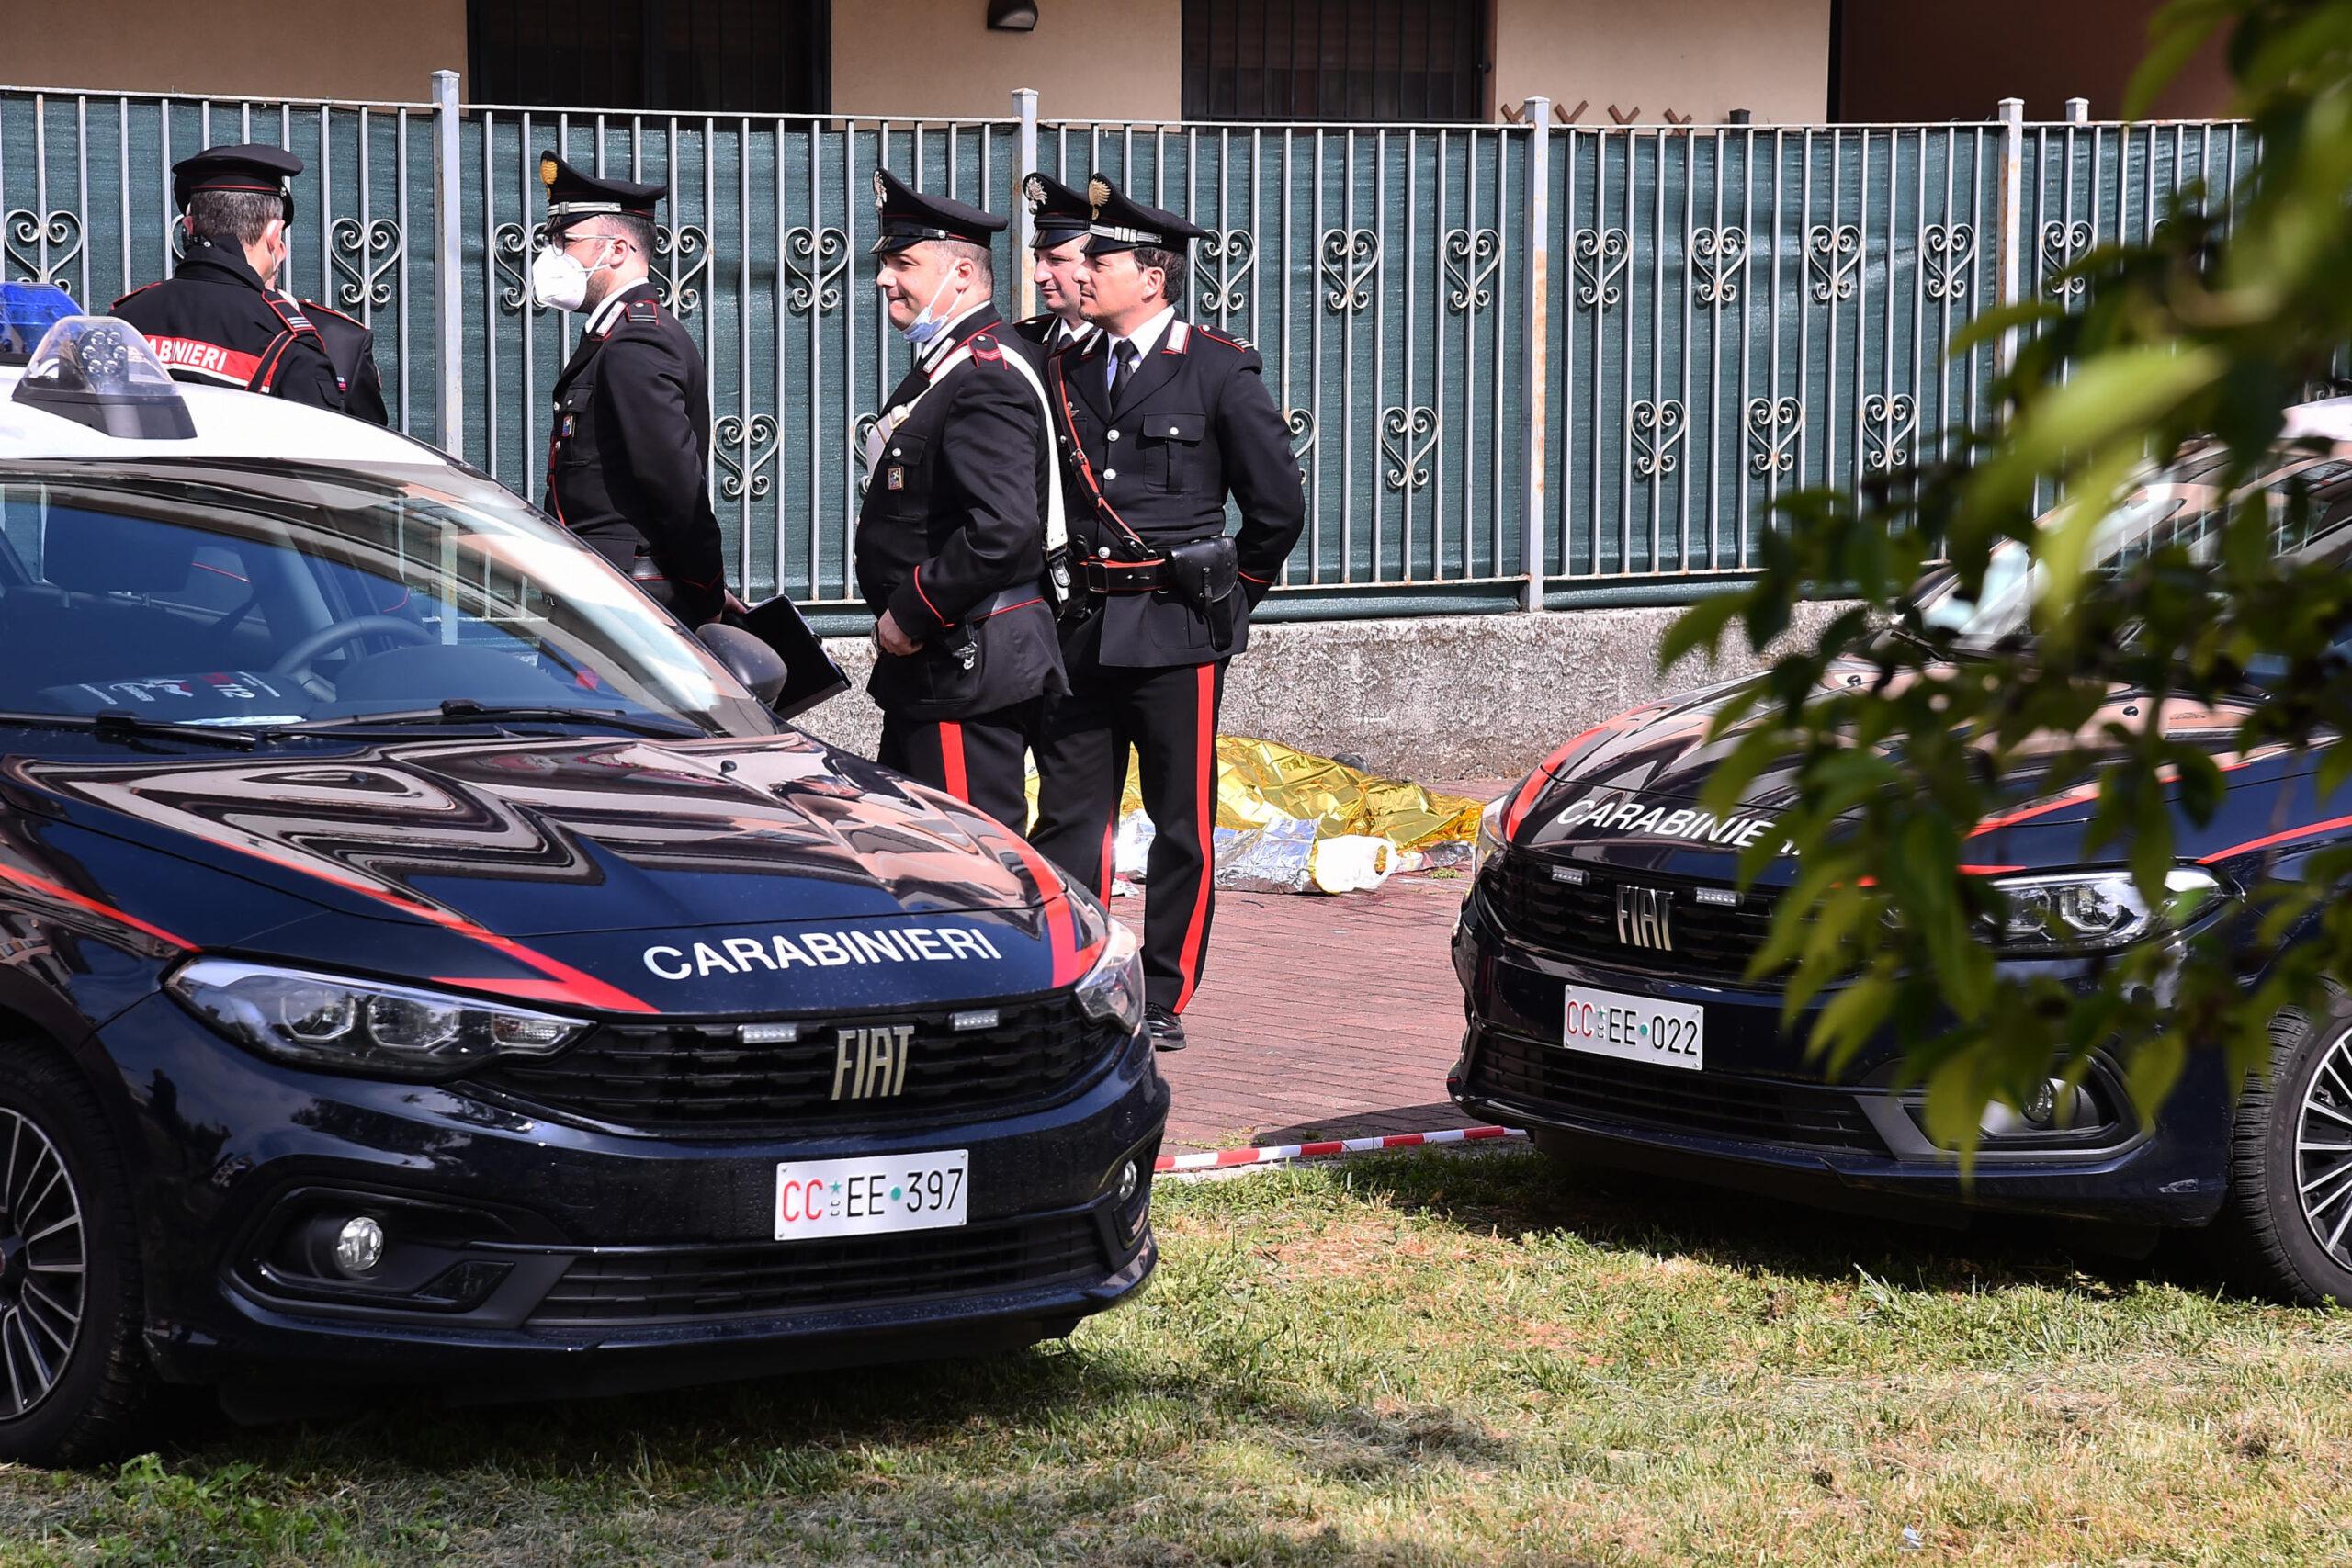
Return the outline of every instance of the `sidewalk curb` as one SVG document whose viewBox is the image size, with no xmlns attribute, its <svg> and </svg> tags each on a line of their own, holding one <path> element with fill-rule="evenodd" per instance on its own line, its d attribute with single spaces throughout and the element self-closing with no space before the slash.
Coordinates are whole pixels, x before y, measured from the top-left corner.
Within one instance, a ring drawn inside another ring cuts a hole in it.
<svg viewBox="0 0 2352 1568">
<path fill-rule="evenodd" d="M 1161 1155 L 1155 1162 L 1155 1174 L 1178 1174 L 1287 1163 L 1297 1160 L 1431 1145 L 1490 1140 L 1524 1138 L 1527 1134 L 1521 1130 L 1489 1125 L 1475 1127 L 1270 1146 L 1253 1146 L 1173 1156 Z"/>
</svg>

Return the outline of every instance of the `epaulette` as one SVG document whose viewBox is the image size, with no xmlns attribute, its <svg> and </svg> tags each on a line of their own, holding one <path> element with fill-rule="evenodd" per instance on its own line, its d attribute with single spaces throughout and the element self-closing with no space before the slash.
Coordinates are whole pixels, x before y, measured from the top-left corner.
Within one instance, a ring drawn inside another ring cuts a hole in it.
<svg viewBox="0 0 2352 1568">
<path fill-rule="evenodd" d="M 1001 362 L 1002 351 L 990 333 L 983 332 L 975 334 L 967 343 L 974 359 L 989 363 Z"/>
<path fill-rule="evenodd" d="M 657 321 L 660 318 L 660 308 L 655 301 L 639 299 L 626 302 L 623 310 L 629 320 L 643 322 Z"/>
<path fill-rule="evenodd" d="M 1249 339 L 1229 336 L 1211 329 L 1195 325 L 1194 330 L 1212 340 L 1246 352 L 1255 352 L 1255 346 Z"/>
<path fill-rule="evenodd" d="M 366 330 L 368 324 L 346 313 L 325 306 L 314 300 L 303 299 L 297 301 L 304 313 L 332 317 Z"/>
<path fill-rule="evenodd" d="M 164 280 L 160 279 L 130 291 L 115 300 L 108 310 L 118 309 L 120 305 L 159 286 Z"/>
</svg>

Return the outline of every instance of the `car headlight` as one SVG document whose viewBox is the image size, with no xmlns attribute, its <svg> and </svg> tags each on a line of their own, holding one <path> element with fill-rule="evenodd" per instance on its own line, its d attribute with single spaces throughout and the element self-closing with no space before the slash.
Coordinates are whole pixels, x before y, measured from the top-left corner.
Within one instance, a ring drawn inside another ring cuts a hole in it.
<svg viewBox="0 0 2352 1568">
<path fill-rule="evenodd" d="M 2118 949 L 2187 922 L 2220 892 L 2218 879 L 2201 869 L 2182 866 L 2166 874 L 2165 896 L 2153 906 L 2142 896 L 2129 872 L 2120 869 L 2005 879 L 1994 883 L 2007 899 L 2007 914 L 1992 934 L 1996 946 L 2009 953 L 2074 953 Z"/>
<path fill-rule="evenodd" d="M 1076 994 L 1082 1010 L 1092 1019 L 1115 1021 L 1130 1035 L 1142 1027 L 1145 1009 L 1145 988 L 1137 939 L 1129 928 L 1116 919 L 1110 919 L 1102 951 L 1089 972 L 1077 985 Z"/>
<path fill-rule="evenodd" d="M 232 1039 L 265 1055 L 307 1066 L 373 1076 L 413 1077 L 444 1077 L 502 1055 L 543 1055 L 565 1047 L 591 1027 L 590 1022 L 478 998 L 331 975 L 205 957 L 184 964 L 168 978 L 165 987 L 196 1015 Z"/>
<path fill-rule="evenodd" d="M 1508 793 L 1487 804 L 1479 815 L 1474 846 L 1472 878 L 1475 882 L 1488 863 L 1503 855 L 1509 847 L 1500 824 L 1512 795 Z"/>
</svg>

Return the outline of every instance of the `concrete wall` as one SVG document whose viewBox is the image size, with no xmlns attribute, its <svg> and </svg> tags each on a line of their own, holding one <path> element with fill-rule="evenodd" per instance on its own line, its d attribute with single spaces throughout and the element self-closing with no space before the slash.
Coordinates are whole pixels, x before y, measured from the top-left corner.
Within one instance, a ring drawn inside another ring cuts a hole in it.
<svg viewBox="0 0 2352 1568">
<path fill-rule="evenodd" d="M 2023 97 L 2029 119 L 2059 120 L 2068 97 L 2086 97 L 2094 118 L 2119 118 L 2129 77 L 2146 51 L 2148 22 L 2165 0 L 1973 0 L 1966 6 L 1926 6 L 1916 0 L 1844 0 L 1840 95 L 1844 119 L 1877 122 L 1991 118 L 2002 97 Z M 2211 118 L 2230 112 L 2230 84 L 2218 46 L 2193 61 L 2154 107 L 2159 118 Z"/>
<path fill-rule="evenodd" d="M 1355 758 L 1377 771 L 1429 781 L 1516 776 L 1571 735 L 1626 709 L 1716 679 L 1701 659 L 1663 676 L 1655 668 L 1657 641 L 1679 612 L 1670 609 L 1626 609 L 1282 625 L 1252 627 L 1250 650 L 1230 666 L 1222 730 L 1278 740 L 1320 754 Z M 861 688 L 872 659 L 869 643 L 844 639 L 829 645 L 859 688 L 820 706 L 802 719 L 804 727 L 830 741 L 870 757 L 877 742 L 880 716 Z M 1814 631 L 1843 605 L 1806 605 L 1797 621 L 1800 631 Z M 1724 677 L 1754 667 L 1745 658 L 1726 660 Z"/>
<path fill-rule="evenodd" d="M 1011 112 L 1011 93 L 1023 86 L 1039 90 L 1042 114 L 1056 118 L 1176 119 L 1181 110 L 1181 0 L 1041 0 L 1037 27 L 1028 33 L 992 32 L 985 27 L 986 0 L 834 0 L 831 105 L 838 113 L 1002 118 Z"/>
<path fill-rule="evenodd" d="M 1721 122 L 1731 108 L 1749 108 L 1758 122 L 1816 122 L 1827 114 L 1830 0 L 1649 0 L 1634 7 L 1615 0 L 1495 0 L 1493 103 L 1515 107 L 1534 94 L 1548 95 L 1564 112 L 1588 101 L 1576 124 L 1608 127 L 1611 104 L 1644 123 L 1662 123 L 1668 109 L 1703 123 Z"/>
<path fill-rule="evenodd" d="M 355 99 L 415 103 L 428 99 L 433 70 L 464 70 L 467 62 L 466 0 L 407 0 L 394 7 L 369 9 L 337 0 L 206 0 L 200 5 L 164 4 L 163 0 L 103 0 L 97 4 L 40 5 L 27 0 L 0 60 L 0 81 L 14 85 L 230 96 Z"/>
</svg>

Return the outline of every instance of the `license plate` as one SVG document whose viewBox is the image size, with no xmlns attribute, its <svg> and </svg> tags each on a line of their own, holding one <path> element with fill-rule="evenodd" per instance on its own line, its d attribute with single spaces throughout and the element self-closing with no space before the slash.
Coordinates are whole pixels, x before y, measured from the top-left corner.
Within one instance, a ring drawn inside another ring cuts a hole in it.
<svg viewBox="0 0 2352 1568">
<path fill-rule="evenodd" d="M 1566 987 L 1562 1043 L 1567 1049 L 1624 1060 L 1689 1069 L 1702 1067 L 1704 1013 L 1702 1007 L 1592 988 Z"/>
<path fill-rule="evenodd" d="M 778 1241 L 900 1232 L 961 1226 L 966 1223 L 968 1151 L 956 1150 L 907 1156 L 782 1163 L 776 1167 L 775 1237 Z"/>
</svg>

